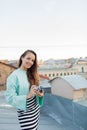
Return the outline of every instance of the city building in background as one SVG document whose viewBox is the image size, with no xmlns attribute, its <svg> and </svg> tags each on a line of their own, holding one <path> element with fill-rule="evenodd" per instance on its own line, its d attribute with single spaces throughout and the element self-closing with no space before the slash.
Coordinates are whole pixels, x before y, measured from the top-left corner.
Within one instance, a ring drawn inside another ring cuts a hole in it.
<svg viewBox="0 0 87 130">
<path fill-rule="evenodd" d="M 52 88 L 51 86 L 51 90 L 52 94 L 57 95 L 62 97 L 67 98 L 71 100 L 75 100 L 84 99 L 86 96 L 87 82 L 87 81 L 83 76 L 77 75 L 68 75 L 70 76 L 65 76 L 57 77 L 51 80 L 50 81 Z"/>
</svg>

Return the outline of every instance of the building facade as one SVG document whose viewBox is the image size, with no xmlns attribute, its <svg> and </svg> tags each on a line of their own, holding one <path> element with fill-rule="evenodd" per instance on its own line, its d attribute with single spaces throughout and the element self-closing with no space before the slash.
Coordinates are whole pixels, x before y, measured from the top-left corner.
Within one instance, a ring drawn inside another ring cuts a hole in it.
<svg viewBox="0 0 87 130">
<path fill-rule="evenodd" d="M 5 90 L 6 88 L 6 80 L 9 74 L 17 68 L 13 66 L 2 62 L 0 62 L 0 90 Z"/>
<path fill-rule="evenodd" d="M 51 80 L 50 81 L 52 88 L 51 86 L 51 90 L 52 94 L 60 96 L 71 100 L 77 100 L 82 99 L 86 97 L 87 84 L 87 80 L 83 77 L 79 75 L 73 75 L 69 76 L 65 76 L 57 77 Z"/>
<path fill-rule="evenodd" d="M 62 69 L 55 68 L 51 69 L 39 69 L 39 73 L 48 77 L 50 78 L 48 79 L 52 79 L 56 77 L 63 76 L 71 75 L 75 75 L 79 72 L 78 71 L 76 68 L 72 68 Z"/>
</svg>

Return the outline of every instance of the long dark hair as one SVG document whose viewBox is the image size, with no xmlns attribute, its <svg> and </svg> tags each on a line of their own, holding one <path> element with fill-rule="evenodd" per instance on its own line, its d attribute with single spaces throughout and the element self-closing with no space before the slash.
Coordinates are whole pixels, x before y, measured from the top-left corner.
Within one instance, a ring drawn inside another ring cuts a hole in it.
<svg viewBox="0 0 87 130">
<path fill-rule="evenodd" d="M 28 52 L 29 53 L 30 52 L 34 54 L 35 55 L 35 59 L 34 63 L 31 68 L 27 69 L 27 76 L 29 83 L 30 81 L 30 86 L 35 84 L 36 85 L 38 86 L 40 81 L 39 82 L 39 77 L 38 68 L 37 57 L 36 53 L 32 50 L 26 50 L 20 57 L 18 67 L 21 67 L 22 63 L 22 58 L 26 56 Z"/>
</svg>

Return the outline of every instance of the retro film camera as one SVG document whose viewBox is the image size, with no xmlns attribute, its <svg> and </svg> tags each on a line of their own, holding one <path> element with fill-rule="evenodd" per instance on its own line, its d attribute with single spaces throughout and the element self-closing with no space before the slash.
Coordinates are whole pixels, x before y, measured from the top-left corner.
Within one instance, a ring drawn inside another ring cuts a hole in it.
<svg viewBox="0 0 87 130">
<path fill-rule="evenodd" d="M 40 85 L 38 88 L 39 93 L 40 92 L 44 91 L 43 90 L 43 89 Z"/>
<path fill-rule="evenodd" d="M 40 92 L 44 91 L 43 90 L 42 86 L 34 86 L 34 88 Z"/>
</svg>

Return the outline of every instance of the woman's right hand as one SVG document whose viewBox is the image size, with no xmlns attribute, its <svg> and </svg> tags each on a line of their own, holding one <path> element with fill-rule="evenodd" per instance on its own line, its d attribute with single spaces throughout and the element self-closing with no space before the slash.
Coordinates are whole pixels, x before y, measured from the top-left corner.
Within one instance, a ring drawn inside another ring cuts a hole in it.
<svg viewBox="0 0 87 130">
<path fill-rule="evenodd" d="M 29 92 L 26 96 L 27 99 L 33 97 L 35 95 L 35 91 L 34 86 L 36 85 L 32 85 Z"/>
</svg>

